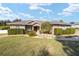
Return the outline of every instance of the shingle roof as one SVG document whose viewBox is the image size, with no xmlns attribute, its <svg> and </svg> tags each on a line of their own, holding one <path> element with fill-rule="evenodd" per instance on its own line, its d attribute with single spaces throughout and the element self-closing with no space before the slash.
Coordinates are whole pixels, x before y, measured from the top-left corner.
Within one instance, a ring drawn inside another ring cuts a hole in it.
<svg viewBox="0 0 79 59">
<path fill-rule="evenodd" d="M 7 25 L 29 25 L 40 24 L 40 22 L 36 21 L 28 20 L 26 21 L 21 21 L 17 22 L 7 23 Z"/>
<path fill-rule="evenodd" d="M 39 26 L 42 22 L 46 22 L 44 21 L 32 20 L 26 20 L 28 21 L 23 21 L 17 22 L 7 23 L 7 25 L 32 25 L 39 24 Z M 59 25 L 70 25 L 70 24 L 63 22 L 55 21 L 51 21 L 53 22 L 49 22 L 53 25 L 56 25 L 54 24 Z"/>
<path fill-rule="evenodd" d="M 26 22 L 14 22 L 10 23 L 7 23 L 7 25 L 26 25 L 28 23 Z"/>
</svg>

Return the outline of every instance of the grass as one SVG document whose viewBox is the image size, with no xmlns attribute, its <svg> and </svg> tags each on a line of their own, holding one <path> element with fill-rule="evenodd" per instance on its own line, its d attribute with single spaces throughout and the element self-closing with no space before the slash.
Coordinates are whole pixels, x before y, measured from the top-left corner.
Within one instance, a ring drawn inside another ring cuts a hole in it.
<svg viewBox="0 0 79 59">
<path fill-rule="evenodd" d="M 0 30 L 4 29 L 5 28 L 9 28 L 9 26 L 0 26 Z"/>
<path fill-rule="evenodd" d="M 51 55 L 55 56 L 59 55 L 57 56 L 61 55 L 65 55 L 63 49 L 62 50 L 63 46 L 61 45 L 62 44 L 53 39 L 47 39 L 43 38 L 45 39 L 39 38 L 35 38 L 23 36 L 6 36 L 8 37 L 4 37 L 0 38 L 0 55 L 5 56 L 25 56 L 38 55 Z"/>
</svg>

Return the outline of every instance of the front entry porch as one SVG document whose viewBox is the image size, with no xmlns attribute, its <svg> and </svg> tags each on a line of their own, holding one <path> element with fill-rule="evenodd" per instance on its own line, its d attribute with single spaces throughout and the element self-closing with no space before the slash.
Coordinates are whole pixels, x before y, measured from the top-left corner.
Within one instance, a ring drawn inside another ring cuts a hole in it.
<svg viewBox="0 0 79 59">
<path fill-rule="evenodd" d="M 33 29 L 36 33 L 39 29 L 39 26 L 32 26 L 35 28 Z"/>
<path fill-rule="evenodd" d="M 41 29 L 40 28 L 39 26 L 33 26 L 27 25 L 26 24 L 25 29 L 28 33 L 28 31 L 33 31 L 37 32 Z"/>
</svg>

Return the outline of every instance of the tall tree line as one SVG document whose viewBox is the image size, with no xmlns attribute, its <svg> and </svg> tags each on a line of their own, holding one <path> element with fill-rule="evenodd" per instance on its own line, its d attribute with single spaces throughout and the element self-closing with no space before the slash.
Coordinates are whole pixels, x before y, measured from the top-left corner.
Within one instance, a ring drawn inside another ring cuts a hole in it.
<svg viewBox="0 0 79 59">
<path fill-rule="evenodd" d="M 6 26 L 8 22 L 9 23 L 14 22 L 23 21 L 20 19 L 16 19 L 12 21 L 10 20 L 0 20 L 0 26 Z"/>
</svg>

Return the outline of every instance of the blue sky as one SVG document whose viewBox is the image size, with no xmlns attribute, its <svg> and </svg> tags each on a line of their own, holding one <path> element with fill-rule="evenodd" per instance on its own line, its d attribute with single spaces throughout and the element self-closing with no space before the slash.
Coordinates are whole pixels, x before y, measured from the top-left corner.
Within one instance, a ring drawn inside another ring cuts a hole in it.
<svg viewBox="0 0 79 59">
<path fill-rule="evenodd" d="M 24 20 L 32 19 L 47 20 L 51 21 L 56 20 L 63 20 L 67 22 L 70 22 L 75 21 L 75 22 L 79 21 L 79 4 L 77 3 L 2 3 L 4 4 L 0 4 L 0 20 L 5 20 L 10 19 L 8 20 L 13 20 L 17 18 Z"/>
</svg>

